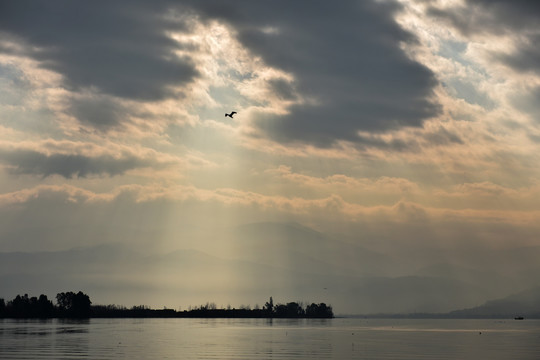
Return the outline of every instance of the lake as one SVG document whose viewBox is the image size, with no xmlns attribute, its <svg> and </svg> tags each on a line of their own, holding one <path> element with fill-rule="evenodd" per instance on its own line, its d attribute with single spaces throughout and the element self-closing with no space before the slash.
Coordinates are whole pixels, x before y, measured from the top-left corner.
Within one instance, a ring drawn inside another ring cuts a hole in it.
<svg viewBox="0 0 540 360">
<path fill-rule="evenodd" d="M 521 321 L 507 320 L 360 319 L 352 318 L 329 319 L 93 319 L 81 321 L 65 320 L 26 320 L 0 319 L 0 359 L 227 359 L 491 359 L 540 359 L 540 320 L 527 320 Z"/>
</svg>

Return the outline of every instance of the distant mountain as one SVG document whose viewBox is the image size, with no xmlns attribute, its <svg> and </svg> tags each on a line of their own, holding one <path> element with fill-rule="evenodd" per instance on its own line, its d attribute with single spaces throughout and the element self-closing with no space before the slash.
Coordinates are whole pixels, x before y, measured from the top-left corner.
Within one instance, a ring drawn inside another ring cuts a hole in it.
<svg viewBox="0 0 540 360">
<path fill-rule="evenodd" d="M 434 277 L 455 280 L 468 283 L 475 286 L 476 290 L 483 293 L 485 298 L 494 298 L 508 295 L 509 293 L 522 290 L 523 286 L 509 278 L 491 271 L 486 271 L 481 269 L 461 266 L 447 263 L 438 263 L 421 268 L 416 273 L 417 276 L 428 277 Z"/>
<path fill-rule="evenodd" d="M 248 224 L 234 229 L 224 236 L 231 254 L 237 258 L 305 272 L 351 276 L 397 276 L 414 267 L 404 259 L 397 259 L 354 244 L 341 241 L 296 223 L 277 223 L 265 222 Z"/>
<path fill-rule="evenodd" d="M 356 313 L 371 314 L 381 313 L 392 314 L 402 314 L 423 312 L 430 313 L 437 313 L 449 311 L 465 304 L 475 304 L 484 300 L 483 292 L 477 290 L 474 285 L 462 281 L 443 278 L 431 277 L 406 276 L 394 278 L 369 278 L 361 280 L 355 287 L 351 287 L 348 291 L 348 296 L 359 305 Z"/>
<path fill-rule="evenodd" d="M 509 296 L 501 299 L 488 301 L 484 304 L 477 307 L 466 309 L 453 311 L 449 313 L 450 316 L 455 317 L 502 318 L 512 318 L 516 316 L 530 317 L 535 318 L 540 318 L 540 287 L 535 287 Z"/>
<path fill-rule="evenodd" d="M 58 274 L 56 273 L 74 274 L 105 271 L 109 272 L 118 264 L 132 261 L 136 258 L 141 257 L 141 255 L 120 244 L 103 244 L 91 247 L 82 247 L 61 251 L 39 252 L 14 252 L 0 253 L 0 275 L 21 273 L 28 274 L 39 274 L 44 277 L 48 274 Z"/>
<path fill-rule="evenodd" d="M 221 258 L 191 248 L 160 255 L 143 255 L 117 245 L 92 247 L 53 252 L 21 253 L 0 253 L 0 296 L 9 300 L 17 294 L 27 293 L 34 296 L 43 293 L 53 298 L 57 292 L 82 290 L 90 295 L 94 303 L 106 304 L 113 303 L 129 306 L 143 304 L 154 307 L 199 305 L 208 302 L 217 302 L 218 306 L 228 304 L 262 304 L 272 295 L 276 301 L 304 301 L 324 302 L 333 305 L 337 313 L 369 313 L 384 312 L 447 311 L 458 306 L 469 306 L 482 301 L 482 294 L 477 292 L 474 286 L 457 280 L 428 277 L 370 277 L 330 271 L 326 273 L 319 268 L 326 266 L 321 260 L 306 261 L 307 255 L 290 258 L 290 262 L 269 261 L 263 262 Z M 294 256 L 301 251 L 300 246 L 310 240 L 302 239 L 290 244 L 299 251 L 290 253 Z M 294 261 L 300 259 L 301 266 L 294 266 Z"/>
<path fill-rule="evenodd" d="M 502 250 L 459 252 L 433 248 L 426 250 L 429 256 L 421 257 L 422 249 L 409 249 L 407 253 L 390 255 L 371 250 L 351 241 L 346 242 L 295 223 L 257 223 L 224 230 L 212 238 L 179 239 L 178 244 L 188 244 L 194 248 L 181 249 L 162 254 L 148 254 L 131 250 L 127 245 L 111 244 L 60 251 L 25 253 L 18 252 L 0 253 L 0 296 L 8 300 L 18 294 L 38 295 L 43 293 L 53 297 L 57 292 L 81 290 L 89 294 L 94 302 L 103 304 L 146 305 L 153 307 L 198 305 L 208 302 L 216 302 L 218 306 L 229 304 L 262 304 L 272 295 L 276 301 L 311 301 L 332 304 L 337 314 L 411 313 L 418 312 L 444 313 L 455 309 L 469 309 L 490 299 L 500 298 L 538 284 L 540 268 L 534 260 L 539 256 L 538 248 L 520 249 L 506 253 Z"/>
</svg>

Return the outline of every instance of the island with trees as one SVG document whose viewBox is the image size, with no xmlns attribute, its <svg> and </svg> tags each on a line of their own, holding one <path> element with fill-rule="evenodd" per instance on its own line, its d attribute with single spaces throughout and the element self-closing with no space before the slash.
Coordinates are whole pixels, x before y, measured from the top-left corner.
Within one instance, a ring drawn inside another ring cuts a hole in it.
<svg viewBox="0 0 540 360">
<path fill-rule="evenodd" d="M 93 305 L 89 296 L 81 291 L 76 293 L 71 291 L 56 294 L 56 305 L 43 294 L 38 297 L 29 297 L 28 294 L 18 295 L 13 299 L 7 302 L 0 297 L 0 318 L 330 318 L 334 317 L 332 307 L 323 303 L 312 303 L 305 306 L 300 302 L 291 302 L 284 304 L 274 304 L 272 296 L 261 309 L 257 306 L 253 309 L 243 306 L 239 308 L 218 308 L 213 302 L 181 311 L 166 308 L 162 309 L 155 309 L 142 305 L 129 308 L 117 305 Z"/>
</svg>

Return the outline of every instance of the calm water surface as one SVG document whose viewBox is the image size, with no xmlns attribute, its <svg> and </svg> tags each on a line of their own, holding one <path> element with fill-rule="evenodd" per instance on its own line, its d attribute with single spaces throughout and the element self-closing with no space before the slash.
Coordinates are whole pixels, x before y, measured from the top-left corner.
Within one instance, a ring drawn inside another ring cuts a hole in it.
<svg viewBox="0 0 540 360">
<path fill-rule="evenodd" d="M 0 359 L 349 359 L 540 359 L 540 321 L 536 320 L 421 320 L 399 319 L 360 319 L 339 318 L 326 320 L 248 319 L 94 319 L 83 321 L 49 320 L 0 320 Z"/>
</svg>

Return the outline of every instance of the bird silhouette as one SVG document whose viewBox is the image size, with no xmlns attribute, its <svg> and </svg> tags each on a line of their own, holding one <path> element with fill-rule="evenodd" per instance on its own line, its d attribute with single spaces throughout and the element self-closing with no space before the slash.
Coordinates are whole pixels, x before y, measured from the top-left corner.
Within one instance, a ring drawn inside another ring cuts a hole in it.
<svg viewBox="0 0 540 360">
<path fill-rule="evenodd" d="M 225 117 L 228 117 L 233 118 L 233 115 L 238 113 L 234 111 L 233 111 L 229 114 L 227 114 L 226 112 Z"/>
</svg>

